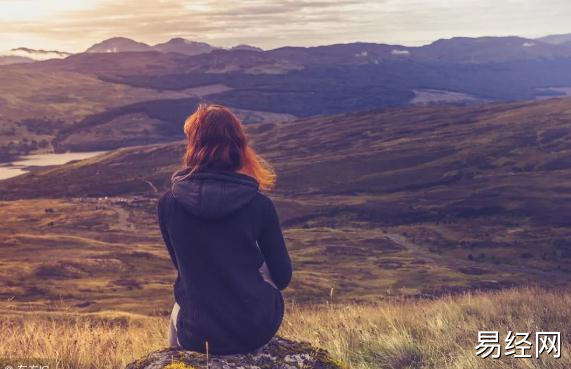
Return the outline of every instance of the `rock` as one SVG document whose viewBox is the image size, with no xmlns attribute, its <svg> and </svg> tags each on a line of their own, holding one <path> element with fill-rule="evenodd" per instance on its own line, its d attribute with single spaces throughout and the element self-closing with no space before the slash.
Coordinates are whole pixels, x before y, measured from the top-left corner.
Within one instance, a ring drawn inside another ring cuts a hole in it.
<svg viewBox="0 0 571 369">
<path fill-rule="evenodd" d="M 256 353 L 233 355 L 210 355 L 208 359 L 208 367 L 206 355 L 199 353 L 177 349 L 166 349 L 154 352 L 145 357 L 127 365 L 126 369 L 247 369 L 339 369 L 347 369 L 347 365 L 331 357 L 325 350 L 317 348 L 306 342 L 297 342 L 278 337 L 274 337 L 270 343 Z"/>
</svg>

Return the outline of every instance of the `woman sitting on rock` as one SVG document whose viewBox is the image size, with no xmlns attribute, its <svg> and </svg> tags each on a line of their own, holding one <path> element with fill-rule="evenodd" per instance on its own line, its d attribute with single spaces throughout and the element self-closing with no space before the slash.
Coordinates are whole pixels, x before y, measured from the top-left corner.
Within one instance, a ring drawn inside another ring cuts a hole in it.
<svg viewBox="0 0 571 369">
<path fill-rule="evenodd" d="M 230 111 L 221 105 L 201 105 L 183 124 L 187 142 L 183 168 L 173 174 L 171 188 L 159 199 L 158 216 L 161 232 L 172 261 L 178 272 L 174 287 L 175 304 L 172 311 L 168 345 L 199 352 L 208 351 L 213 354 L 234 354 L 255 351 L 270 341 L 280 327 L 284 312 L 284 302 L 281 292 L 290 283 L 292 268 L 275 208 L 271 200 L 259 190 L 270 190 L 275 182 L 275 174 L 269 166 L 249 145 L 240 120 Z"/>
</svg>

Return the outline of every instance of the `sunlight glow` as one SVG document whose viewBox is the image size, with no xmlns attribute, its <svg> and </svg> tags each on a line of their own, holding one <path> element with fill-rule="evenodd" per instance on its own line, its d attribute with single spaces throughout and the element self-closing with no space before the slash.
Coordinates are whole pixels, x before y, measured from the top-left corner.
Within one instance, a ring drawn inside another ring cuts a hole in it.
<svg viewBox="0 0 571 369">
<path fill-rule="evenodd" d="M 530 37 L 570 32 L 567 15 L 571 10 L 571 1 L 567 0 L 460 0 L 239 0 L 232 1 L 211 0 L 0 0 L 0 51 L 21 46 L 79 52 L 107 38 L 121 36 L 152 44 L 164 42 L 173 37 L 181 37 L 227 47 L 243 43 L 256 45 L 267 49 L 284 46 L 306 46 L 361 41 L 417 46 L 426 44 L 438 39 L 459 36 L 474 37 L 486 35 L 500 36 L 511 35 Z"/>
<path fill-rule="evenodd" d="M 0 21 L 29 21 L 40 20 L 45 17 L 56 16 L 61 13 L 71 11 L 92 9 L 103 1 L 97 0 L 65 1 L 41 0 L 0 0 Z"/>
<path fill-rule="evenodd" d="M 192 12 L 206 12 L 212 9 L 211 5 L 207 2 L 202 2 L 192 1 L 194 2 L 185 3 L 184 8 Z"/>
</svg>

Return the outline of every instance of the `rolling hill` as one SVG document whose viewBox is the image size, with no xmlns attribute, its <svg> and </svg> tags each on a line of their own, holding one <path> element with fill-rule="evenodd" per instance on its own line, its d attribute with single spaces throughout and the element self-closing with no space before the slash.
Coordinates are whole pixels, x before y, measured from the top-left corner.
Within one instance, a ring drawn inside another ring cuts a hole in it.
<svg viewBox="0 0 571 369">
<path fill-rule="evenodd" d="M 421 47 L 367 43 L 338 44 L 315 47 L 286 47 L 264 51 L 249 47 L 239 47 L 229 50 L 214 48 L 206 44 L 179 39 L 152 46 L 124 38 L 112 38 L 92 47 L 88 52 L 40 62 L 0 66 L 0 78 L 4 82 L 0 88 L 0 161 L 6 161 L 18 155 L 34 152 L 104 149 L 177 140 L 182 112 L 187 113 L 199 101 L 217 102 L 261 116 L 266 115 L 272 119 L 326 115 L 419 104 L 423 105 L 440 104 L 468 105 L 496 101 L 528 100 L 566 95 L 571 91 L 571 47 L 564 45 L 517 37 L 494 37 L 464 38 L 442 39 Z"/>
<path fill-rule="evenodd" d="M 556 34 L 552 35 L 548 35 L 537 39 L 540 41 L 547 43 L 558 45 L 564 45 L 571 46 L 571 34 Z"/>
<path fill-rule="evenodd" d="M 278 186 L 273 194 L 297 272 L 287 298 L 302 301 L 324 300 L 333 287 L 337 300 L 372 300 L 384 296 L 431 296 L 470 289 L 495 289 L 524 285 L 568 288 L 571 282 L 569 230 L 571 215 L 571 99 L 555 99 L 538 102 L 494 103 L 476 107 L 427 107 L 395 108 L 248 126 L 249 134 L 258 149 L 276 166 L 279 175 Z M 91 159 L 42 170 L 0 182 L 0 216 L 7 220 L 1 234 L 4 271 L 0 276 L 6 296 L 39 309 L 41 303 L 51 307 L 62 295 L 80 310 L 127 309 L 139 298 L 157 302 L 168 297 L 172 275 L 154 218 L 157 197 L 167 188 L 169 176 L 179 163 L 184 144 L 179 142 L 123 148 Z M 18 273 L 13 273 L 29 251 L 45 256 L 28 264 Z M 36 288 L 38 278 L 42 279 L 42 289 Z M 130 265 L 139 265 L 134 275 Z"/>
<path fill-rule="evenodd" d="M 0 55 L 0 65 L 8 65 L 15 64 L 30 63 L 34 62 L 34 60 L 30 58 L 22 56 L 14 55 Z"/>
</svg>

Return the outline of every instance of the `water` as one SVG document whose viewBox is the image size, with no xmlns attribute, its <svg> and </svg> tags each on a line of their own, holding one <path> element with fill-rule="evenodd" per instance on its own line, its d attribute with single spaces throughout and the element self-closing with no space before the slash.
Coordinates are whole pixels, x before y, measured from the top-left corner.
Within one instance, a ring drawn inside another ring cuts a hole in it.
<svg viewBox="0 0 571 369">
<path fill-rule="evenodd" d="M 13 177 L 29 172 L 29 167 L 43 167 L 47 166 L 60 165 L 76 160 L 83 160 L 106 152 L 104 151 L 96 151 L 94 152 L 78 152 L 60 153 L 38 154 L 28 155 L 20 157 L 18 160 L 10 163 L 0 163 L 0 180 L 1 180 Z"/>
</svg>

